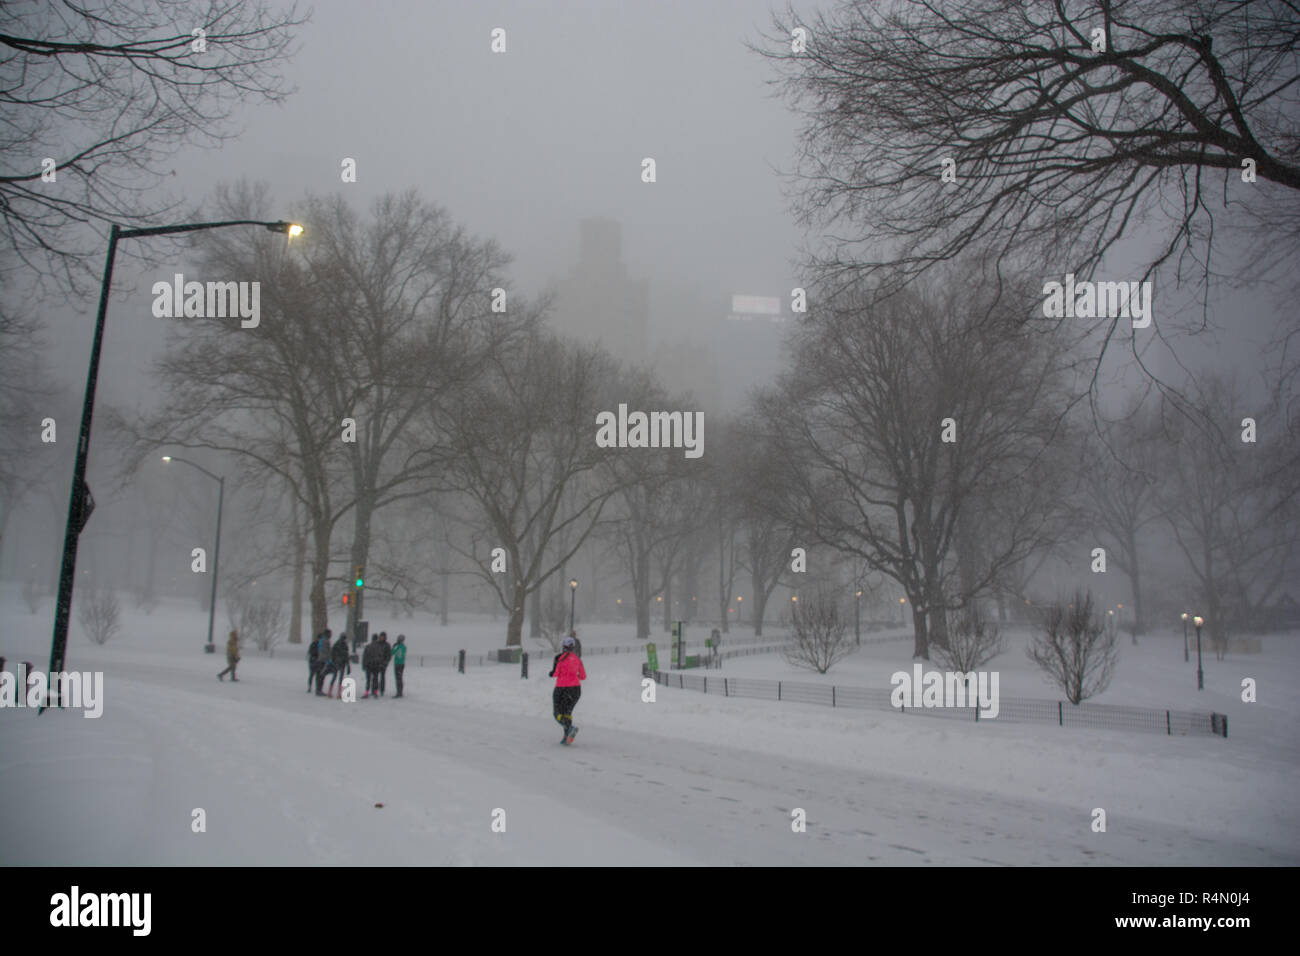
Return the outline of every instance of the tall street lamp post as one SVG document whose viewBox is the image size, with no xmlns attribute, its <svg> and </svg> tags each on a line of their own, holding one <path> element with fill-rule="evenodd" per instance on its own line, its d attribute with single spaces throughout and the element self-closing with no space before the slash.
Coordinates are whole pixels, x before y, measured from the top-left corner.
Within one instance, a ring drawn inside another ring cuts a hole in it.
<svg viewBox="0 0 1300 956">
<path fill-rule="evenodd" d="M 49 669 L 51 676 L 65 670 L 65 658 L 79 537 L 94 508 L 93 498 L 86 483 L 87 458 L 106 315 L 117 244 L 120 239 L 148 237 L 192 232 L 237 225 L 255 225 L 293 237 L 302 234 L 303 227 L 295 223 L 239 220 L 129 229 L 123 229 L 114 223 L 110 229 L 110 238 L 103 277 L 90 358 L 66 525 Z M 52 694 L 47 704 L 37 712 L 42 714 L 48 705 L 57 703 Z"/>
<path fill-rule="evenodd" d="M 571 599 L 570 632 L 574 632 L 576 597 L 576 591 L 578 587 L 578 580 L 575 578 L 570 580 L 569 584 L 571 591 Z"/>
<path fill-rule="evenodd" d="M 1183 624 L 1184 646 L 1184 655 L 1185 663 L 1189 661 L 1188 633 L 1187 628 L 1187 624 L 1189 617 L 1188 612 L 1183 612 L 1181 615 L 1181 619 Z"/>
<path fill-rule="evenodd" d="M 219 568 L 219 559 L 224 493 L 224 476 L 218 476 L 199 465 L 186 459 L 173 456 L 163 456 L 163 462 L 180 462 L 191 466 L 218 482 L 219 488 L 218 513 L 212 571 L 209 617 L 207 641 L 203 651 L 210 654 L 216 652 L 213 640 L 214 620 Z"/>
<path fill-rule="evenodd" d="M 860 647 L 860 601 L 862 594 L 862 590 L 857 590 L 855 594 L 855 644 Z"/>
<path fill-rule="evenodd" d="M 1203 675 L 1201 649 L 1201 631 L 1204 622 L 1202 616 L 1196 616 L 1193 620 L 1195 626 L 1198 658 L 1197 678 L 1198 690 L 1203 689 Z"/>
</svg>

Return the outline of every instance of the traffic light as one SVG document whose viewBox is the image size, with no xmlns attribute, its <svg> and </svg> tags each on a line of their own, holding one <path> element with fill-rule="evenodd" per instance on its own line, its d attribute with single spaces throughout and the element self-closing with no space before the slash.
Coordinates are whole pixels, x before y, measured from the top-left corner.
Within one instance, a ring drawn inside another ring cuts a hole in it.
<svg viewBox="0 0 1300 956">
<path fill-rule="evenodd" d="M 362 565 L 356 566 L 355 579 L 355 586 L 358 590 L 364 587 L 364 569 Z"/>
<path fill-rule="evenodd" d="M 342 604 L 346 606 L 350 601 L 350 595 L 345 592 L 342 596 Z"/>
</svg>

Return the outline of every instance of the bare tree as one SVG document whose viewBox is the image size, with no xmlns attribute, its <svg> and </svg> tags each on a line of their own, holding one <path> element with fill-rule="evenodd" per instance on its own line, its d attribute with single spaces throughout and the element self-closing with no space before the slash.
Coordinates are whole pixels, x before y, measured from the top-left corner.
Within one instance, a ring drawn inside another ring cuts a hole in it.
<svg viewBox="0 0 1300 956">
<path fill-rule="evenodd" d="M 103 645 L 119 632 L 121 624 L 119 603 L 115 593 L 111 589 L 100 588 L 93 590 L 82 590 L 78 595 L 78 618 L 82 628 L 89 639 L 96 644 Z"/>
<path fill-rule="evenodd" d="M 842 608 L 842 602 L 831 587 L 817 586 L 800 595 L 791 612 L 792 636 L 784 651 L 786 659 L 792 665 L 825 674 L 838 662 L 853 652 L 855 648 Z"/>
<path fill-rule="evenodd" d="M 501 272 L 510 260 L 494 242 L 474 239 L 441 208 L 421 200 L 414 190 L 379 198 L 364 221 L 341 197 L 310 200 L 304 217 L 312 224 L 312 240 L 306 245 L 311 281 L 323 296 L 312 321 L 321 327 L 313 367 L 335 421 L 355 420 L 356 438 L 341 445 L 351 483 L 351 566 L 368 566 L 373 518 L 382 507 L 424 493 L 432 457 L 414 453 L 413 421 L 463 382 L 477 376 L 493 349 L 510 348 L 509 338 L 524 324 L 491 312 L 492 290 L 505 284 Z M 364 594 L 359 594 L 353 614 L 360 617 Z"/>
<path fill-rule="evenodd" d="M 647 640 L 651 634 L 651 604 L 657 596 L 667 593 L 671 599 L 671 581 L 683 544 L 707 519 L 702 509 L 710 468 L 704 460 L 691 460 L 659 448 L 627 448 L 605 460 L 602 479 L 621 489 L 613 496 L 601 522 L 601 537 L 609 540 L 631 583 L 637 640 Z M 621 390 L 628 407 L 641 409 L 691 407 L 689 397 L 668 395 L 646 371 L 636 370 L 625 377 Z"/>
<path fill-rule="evenodd" d="M 1128 577 L 1133 600 L 1132 632 L 1134 643 L 1145 627 L 1140 544 L 1143 529 L 1160 518 L 1162 506 L 1159 494 L 1163 436 L 1157 420 L 1138 402 L 1132 402 L 1118 421 L 1099 424 L 1099 434 L 1084 442 L 1081 449 L 1084 459 L 1080 464 L 1083 519 L 1106 548 L 1109 561 Z"/>
<path fill-rule="evenodd" d="M 15 269 L 14 257 L 8 250 L 0 249 L 0 546 L 4 541 L 4 532 L 16 505 L 40 484 L 40 476 L 48 471 L 51 454 L 56 448 L 42 441 L 43 421 L 47 416 L 63 422 L 62 408 L 54 405 L 64 397 L 49 385 L 50 377 L 43 355 L 44 344 L 39 317 L 23 304 L 13 286 Z"/>
<path fill-rule="evenodd" d="M 948 639 L 947 645 L 938 649 L 936 655 L 941 664 L 950 670 L 962 673 L 969 673 L 977 670 L 1003 651 L 1003 641 L 998 624 L 988 619 L 977 602 L 965 608 L 949 612 Z"/>
<path fill-rule="evenodd" d="M 481 376 L 429 411 L 433 438 L 426 454 L 441 464 L 440 489 L 460 493 L 475 504 L 478 514 L 468 543 L 454 546 L 474 564 L 509 616 L 506 646 L 520 646 L 527 599 L 575 555 L 596 527 L 611 496 L 620 489 L 601 466 L 622 450 L 599 448 L 594 439 L 597 412 L 616 407 L 613 394 L 619 369 L 609 356 L 598 349 L 570 343 L 535 328 L 514 349 L 494 349 Z M 502 564 L 492 553 L 502 548 L 505 571 L 493 571 Z"/>
<path fill-rule="evenodd" d="M 552 653 L 560 653 L 563 638 L 568 634 L 569 604 L 564 592 L 559 587 L 551 588 L 542 602 L 541 626 L 537 640 L 549 648 Z"/>
<path fill-rule="evenodd" d="M 299 500 L 312 538 L 310 600 L 313 634 L 328 626 L 326 587 L 332 559 L 330 539 L 351 505 L 341 439 L 342 422 L 334 416 L 327 383 L 322 381 L 320 355 L 332 347 L 314 317 L 325 305 L 300 256 L 280 239 L 256 235 L 229 244 L 215 231 L 203 234 L 201 248 L 208 266 L 218 274 L 245 276 L 261 284 L 261 321 L 255 328 L 231 328 L 231 319 L 209 316 L 185 319 L 185 335 L 174 335 L 156 369 L 168 401 L 139 415 L 111 414 L 112 427 L 129 436 L 134 448 L 126 467 L 137 467 L 160 448 L 207 449 L 236 456 L 250 486 L 264 485 L 271 478 Z M 242 184 L 217 191 L 216 210 L 233 218 L 259 218 L 249 213 L 269 206 L 266 187 Z"/>
<path fill-rule="evenodd" d="M 916 657 L 928 659 L 930 642 L 945 643 L 946 611 L 995 586 L 1003 569 L 1042 543 L 1060 503 L 1051 482 L 1052 446 L 1059 420 L 1058 353 L 1051 336 L 1017 320 L 1005 297 L 1007 284 L 989 285 L 976 269 L 963 268 L 942 290 L 914 286 L 866 311 L 862 299 L 851 295 L 829 304 L 807 321 L 798 340 L 796 366 L 779 390 L 759 400 L 775 454 L 792 467 L 791 480 L 779 487 L 776 506 L 791 526 L 899 582 L 912 605 Z M 966 511 L 996 506 L 996 521 L 988 521 L 979 554 L 971 554 L 965 580 L 956 580 L 949 562 Z"/>
<path fill-rule="evenodd" d="M 778 62 L 787 99 L 805 118 L 796 189 L 803 222 L 830 237 L 815 256 L 827 276 L 855 277 L 863 270 L 881 279 L 884 292 L 969 249 L 990 250 L 1004 266 L 1053 263 L 1052 271 L 1092 277 L 1118 242 L 1153 224 L 1164 233 L 1141 278 L 1170 263 L 1178 283 L 1189 270 L 1204 287 L 1222 270 L 1222 234 L 1232 225 L 1274 237 L 1234 264 L 1255 282 L 1271 268 L 1294 287 L 1296 273 L 1286 271 L 1300 244 L 1300 41 L 1295 4 L 1284 0 L 1083 0 L 1079 2 L 1023 3 L 1012 0 L 903 0 L 880 4 L 854 0 L 808 21 L 806 50 L 790 43 L 795 11 L 779 19 L 765 54 Z M 1093 323 L 1103 334 L 1098 363 L 1117 328 L 1113 318 Z"/>
<path fill-rule="evenodd" d="M 737 425 L 741 440 L 736 443 L 737 461 L 729 472 L 720 477 L 736 500 L 742 545 L 738 566 L 748 572 L 751 595 L 748 607 L 756 637 L 762 635 L 768 600 L 790 567 L 791 553 L 797 542 L 797 531 L 782 514 L 779 502 L 794 480 L 789 462 L 782 458 L 780 448 L 768 442 L 762 422 L 751 419 Z"/>
<path fill-rule="evenodd" d="M 1039 628 L 1026 649 L 1028 657 L 1062 690 L 1068 701 L 1075 705 L 1104 691 L 1109 684 L 1118 661 L 1118 643 L 1115 628 L 1106 628 L 1094 609 L 1093 597 L 1090 591 L 1083 593 L 1076 591 L 1067 607 L 1060 599 L 1042 608 Z"/>
<path fill-rule="evenodd" d="M 271 596 L 254 596 L 243 590 L 226 599 L 227 610 L 231 628 L 239 633 L 241 642 L 246 640 L 263 652 L 271 651 L 284 635 L 283 608 L 280 602 Z"/>
<path fill-rule="evenodd" d="M 184 145 L 214 146 L 233 134 L 230 117 L 247 100 L 279 102 L 290 93 L 278 72 L 291 54 L 291 30 L 304 22 L 295 9 L 273 12 L 263 0 L 235 3 L 224 0 L 52 0 L 48 2 L 0 4 L 0 97 L 6 121 L 0 129 L 0 209 L 6 245 L 39 277 L 59 277 L 73 288 L 95 267 L 102 248 L 85 224 L 153 225 L 180 205 L 160 198 L 159 186 L 173 174 L 167 159 Z"/>
<path fill-rule="evenodd" d="M 1161 485 L 1164 517 L 1195 581 L 1212 646 L 1222 651 L 1234 626 L 1241 630 L 1251 618 L 1251 607 L 1266 602 L 1288 579 L 1288 572 L 1294 572 L 1297 540 L 1296 501 L 1291 481 L 1278 481 L 1277 462 L 1295 456 L 1295 439 L 1275 409 L 1272 417 L 1256 416 L 1265 441 L 1242 442 L 1242 408 L 1251 407 L 1236 382 L 1220 374 L 1202 375 L 1191 393 L 1192 415 L 1165 414 L 1169 479 Z"/>
</svg>

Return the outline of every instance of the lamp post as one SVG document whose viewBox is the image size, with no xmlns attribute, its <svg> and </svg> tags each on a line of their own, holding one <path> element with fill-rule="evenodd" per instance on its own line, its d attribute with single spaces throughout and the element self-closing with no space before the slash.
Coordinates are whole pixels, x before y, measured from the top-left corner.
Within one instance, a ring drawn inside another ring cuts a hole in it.
<svg viewBox="0 0 1300 956">
<path fill-rule="evenodd" d="M 743 624 L 743 596 L 738 595 L 736 599 L 738 610 L 738 625 Z"/>
<path fill-rule="evenodd" d="M 50 674 L 61 673 L 64 668 L 79 537 L 94 508 L 94 501 L 85 480 L 95 397 L 107 308 L 118 240 L 128 238 L 139 238 L 199 231 L 237 225 L 256 225 L 292 238 L 302 234 L 304 228 L 297 223 L 238 220 L 128 229 L 112 224 L 90 356 L 64 540 L 49 669 Z M 42 714 L 48 704 L 38 710 Z M 49 703 L 56 703 L 52 694 Z"/>
<path fill-rule="evenodd" d="M 1183 624 L 1184 646 L 1184 656 L 1185 662 L 1189 662 L 1189 654 L 1188 639 L 1187 624 L 1189 617 L 1188 612 L 1183 612 L 1181 615 L 1181 619 Z"/>
<path fill-rule="evenodd" d="M 900 606 L 900 626 L 905 626 L 906 623 L 905 618 L 905 610 L 904 606 L 906 603 L 906 598 L 901 596 L 899 600 Z"/>
<path fill-rule="evenodd" d="M 1202 616 L 1195 616 L 1193 620 L 1196 632 L 1198 659 L 1197 678 L 1198 690 L 1203 689 L 1203 675 L 1201 649 L 1201 631 L 1204 622 Z"/>
<path fill-rule="evenodd" d="M 863 592 L 860 589 L 855 592 L 855 644 L 860 647 L 860 600 Z"/>
<path fill-rule="evenodd" d="M 219 558 L 224 492 L 224 476 L 218 476 L 199 465 L 186 459 L 173 456 L 163 456 L 163 461 L 169 463 L 174 461 L 189 465 L 218 482 L 219 490 L 218 512 L 212 574 L 207 642 L 204 649 L 206 653 L 215 653 L 213 638 L 215 607 L 219 568 Z"/>
<path fill-rule="evenodd" d="M 571 590 L 571 599 L 570 632 L 574 631 L 576 598 L 576 591 L 578 587 L 578 580 L 576 578 L 569 580 L 569 586 Z"/>
</svg>

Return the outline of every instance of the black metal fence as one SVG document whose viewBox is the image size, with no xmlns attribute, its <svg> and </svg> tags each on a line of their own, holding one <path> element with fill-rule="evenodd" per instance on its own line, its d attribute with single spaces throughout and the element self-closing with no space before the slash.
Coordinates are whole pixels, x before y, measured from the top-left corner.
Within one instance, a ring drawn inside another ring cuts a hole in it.
<svg viewBox="0 0 1300 956">
<path fill-rule="evenodd" d="M 676 671 L 652 671 L 646 663 L 641 673 L 666 686 L 729 696 L 817 704 L 843 708 L 885 710 L 943 718 L 979 721 L 1053 723 L 1062 726 L 1155 732 L 1169 734 L 1227 736 L 1227 715 L 1113 705 L 1082 703 L 1078 705 L 1042 699 L 1009 699 L 999 695 L 999 711 L 996 718 L 982 717 L 979 707 L 894 707 L 891 701 L 893 689 L 873 689 L 775 680 L 714 676 Z"/>
</svg>

